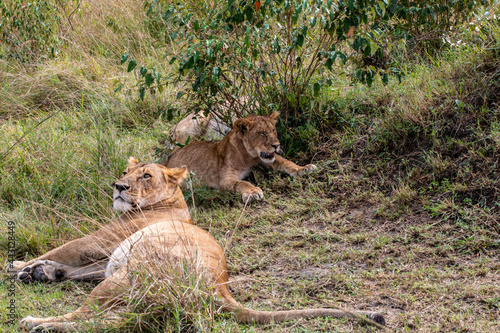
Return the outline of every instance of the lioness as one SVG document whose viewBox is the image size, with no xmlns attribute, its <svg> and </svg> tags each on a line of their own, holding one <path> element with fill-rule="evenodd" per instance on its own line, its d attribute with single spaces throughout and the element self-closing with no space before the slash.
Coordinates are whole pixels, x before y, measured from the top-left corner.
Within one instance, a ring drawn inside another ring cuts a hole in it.
<svg viewBox="0 0 500 333">
<path fill-rule="evenodd" d="M 187 168 L 166 168 L 157 164 L 151 164 L 139 163 L 136 158 L 131 157 L 127 168 L 118 182 L 114 183 L 113 198 L 113 209 L 125 212 L 121 217 L 89 235 L 69 242 L 37 258 L 27 262 L 15 261 L 9 271 L 16 273 L 19 281 L 28 282 L 33 280 L 47 282 L 59 281 L 64 279 L 87 280 L 103 278 L 110 256 L 120 243 L 134 233 L 150 224 L 167 221 L 179 221 L 192 224 L 191 217 L 182 193 L 177 184 L 185 178 L 187 173 Z"/>
<path fill-rule="evenodd" d="M 74 312 L 57 317 L 37 318 L 29 316 L 21 320 L 21 327 L 35 333 L 45 329 L 64 331 L 77 329 L 77 320 L 90 319 L 95 315 L 93 309 L 97 307 L 101 311 L 118 311 L 125 299 L 120 297 L 131 281 L 129 273 L 138 267 L 139 263 L 149 261 L 148 249 L 165 249 L 170 254 L 164 258 L 165 261 L 179 259 L 190 260 L 195 252 L 201 264 L 210 275 L 223 310 L 233 312 L 239 321 L 263 323 L 321 316 L 342 317 L 354 314 L 332 309 L 316 309 L 281 311 L 256 311 L 245 308 L 232 297 L 227 289 L 228 277 L 224 251 L 209 233 L 193 225 L 185 202 L 178 185 L 187 175 L 187 169 L 170 169 L 154 164 L 137 163 L 136 159 L 131 159 L 128 169 L 114 186 L 114 208 L 126 212 L 123 216 L 91 235 L 70 242 L 49 252 L 41 257 L 26 263 L 17 262 L 18 278 L 23 281 L 38 280 L 49 282 L 65 279 L 76 279 L 101 277 L 105 278 L 91 293 L 84 304 Z M 358 311 L 354 313 L 365 315 L 379 323 L 384 323 L 383 315 L 375 312 Z M 110 316 L 119 323 L 118 316 Z"/>
<path fill-rule="evenodd" d="M 231 131 L 220 141 L 202 141 L 191 143 L 169 156 L 167 160 L 160 163 L 167 167 L 178 167 L 185 164 L 190 171 L 196 172 L 196 177 L 201 179 L 201 183 L 214 188 L 241 193 L 243 202 L 261 199 L 263 195 L 262 190 L 243 180 L 255 165 L 261 162 L 270 166 L 275 170 L 283 171 L 292 176 L 299 176 L 317 169 L 312 163 L 302 167 L 276 154 L 280 151 L 280 144 L 276 132 L 277 112 L 267 116 L 252 115 L 236 120 Z"/>
<path fill-rule="evenodd" d="M 198 141 L 202 139 L 210 141 L 217 140 L 221 140 L 232 129 L 226 125 L 222 119 L 228 117 L 233 121 L 244 111 L 248 112 L 256 110 L 260 104 L 256 100 L 246 96 L 242 96 L 226 101 L 212 112 L 199 111 L 198 113 L 190 113 L 172 128 L 169 137 L 165 143 L 165 147 L 171 152 L 179 149 L 179 144 L 185 144 L 189 139 L 191 142 Z"/>
<path fill-rule="evenodd" d="M 209 113 L 206 117 L 202 111 L 197 114 L 193 113 L 189 114 L 173 127 L 169 137 L 165 143 L 165 147 L 172 152 L 179 149 L 178 143 L 185 144 L 189 140 L 192 142 L 196 141 L 202 138 L 209 141 L 222 139 L 231 129 L 216 115 Z"/>
</svg>

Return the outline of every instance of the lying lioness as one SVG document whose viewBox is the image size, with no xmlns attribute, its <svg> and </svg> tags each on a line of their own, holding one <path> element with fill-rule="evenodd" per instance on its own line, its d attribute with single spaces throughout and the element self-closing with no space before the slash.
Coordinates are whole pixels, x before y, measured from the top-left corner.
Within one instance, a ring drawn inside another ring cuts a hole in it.
<svg viewBox="0 0 500 333">
<path fill-rule="evenodd" d="M 137 163 L 136 159 L 131 159 L 129 167 L 114 187 L 114 208 L 126 212 L 123 216 L 93 234 L 70 242 L 36 259 L 25 263 L 17 261 L 14 268 L 20 281 L 38 280 L 48 282 L 71 279 L 105 278 L 91 293 L 84 304 L 74 312 L 57 317 L 37 318 L 29 316 L 21 320 L 21 328 L 37 332 L 45 328 L 60 331 L 74 330 L 78 327 L 77 320 L 90 320 L 94 315 L 93 309 L 97 308 L 101 311 L 118 311 L 125 300 L 122 296 L 131 281 L 129 273 L 140 266 L 139 263 L 149 261 L 148 249 L 165 249 L 169 254 L 163 260 L 178 259 L 190 260 L 195 252 L 200 263 L 209 275 L 223 310 L 233 312 L 239 321 L 246 322 L 267 323 L 273 321 L 283 321 L 298 318 L 308 318 L 321 316 L 342 317 L 355 315 L 334 309 L 318 309 L 279 311 L 255 311 L 243 307 L 229 293 L 227 287 L 228 279 L 227 268 L 223 250 L 209 233 L 193 225 L 185 202 L 178 185 L 187 175 L 186 169 L 168 169 L 156 164 Z M 354 313 L 365 315 L 379 323 L 384 323 L 383 315 L 375 312 L 358 311 Z M 119 323 L 118 316 L 111 316 Z"/>
<path fill-rule="evenodd" d="M 201 183 L 214 188 L 241 193 L 244 202 L 260 199 L 264 196 L 261 189 L 242 179 L 246 177 L 254 166 L 261 162 L 270 166 L 275 170 L 283 171 L 294 177 L 309 173 L 317 168 L 312 163 L 302 167 L 276 154 L 280 151 L 280 143 L 277 137 L 275 124 L 277 115 L 276 111 L 269 116 L 262 116 L 252 115 L 236 120 L 231 131 L 220 141 L 202 141 L 191 143 L 174 153 L 165 161 L 160 163 L 167 167 L 178 167 L 185 164 L 189 171 L 196 171 L 196 177 L 200 179 Z"/>
<path fill-rule="evenodd" d="M 221 118 L 229 117 L 232 121 L 236 120 L 238 114 L 243 112 L 256 111 L 260 104 L 256 100 L 246 96 L 242 96 L 226 101 L 219 106 L 214 112 L 209 112 L 201 111 L 189 114 L 174 126 L 170 132 L 169 137 L 164 144 L 168 151 L 172 152 L 179 149 L 179 144 L 186 144 L 187 141 L 194 142 L 204 139 L 209 141 L 220 140 L 231 130 L 224 122 Z"/>
<path fill-rule="evenodd" d="M 196 114 L 193 113 L 189 114 L 173 127 L 170 134 L 169 139 L 166 140 L 165 147 L 172 152 L 177 150 L 180 148 L 178 144 L 185 144 L 188 140 L 192 142 L 202 139 L 209 140 L 209 141 L 222 139 L 231 129 L 216 115 L 209 113 L 206 117 L 203 112 Z"/>
</svg>

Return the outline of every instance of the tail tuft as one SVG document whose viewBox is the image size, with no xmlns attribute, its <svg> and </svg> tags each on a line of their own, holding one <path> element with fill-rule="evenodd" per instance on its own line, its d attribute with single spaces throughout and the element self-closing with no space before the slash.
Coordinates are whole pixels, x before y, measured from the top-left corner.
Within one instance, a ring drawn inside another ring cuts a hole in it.
<svg viewBox="0 0 500 333">
<path fill-rule="evenodd" d="M 383 315 L 382 315 L 378 313 L 373 313 L 368 316 L 369 318 L 377 323 L 385 326 L 386 323 L 384 318 Z"/>
</svg>

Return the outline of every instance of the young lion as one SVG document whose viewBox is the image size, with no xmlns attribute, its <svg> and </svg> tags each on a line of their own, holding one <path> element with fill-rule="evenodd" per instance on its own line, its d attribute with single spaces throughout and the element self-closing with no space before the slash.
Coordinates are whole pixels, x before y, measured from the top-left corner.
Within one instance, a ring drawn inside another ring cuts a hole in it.
<svg viewBox="0 0 500 333">
<path fill-rule="evenodd" d="M 276 132 L 277 112 L 267 116 L 252 115 L 235 121 L 232 130 L 220 141 L 201 141 L 192 143 L 175 152 L 165 161 L 160 163 L 167 167 L 178 167 L 185 164 L 190 171 L 196 172 L 196 177 L 200 178 L 201 183 L 214 188 L 241 193 L 243 202 L 261 199 L 263 195 L 262 190 L 243 180 L 255 165 L 261 162 L 270 166 L 275 170 L 283 171 L 292 176 L 301 176 L 318 168 L 312 163 L 302 167 L 276 154 L 280 151 L 280 144 Z"/>
<path fill-rule="evenodd" d="M 309 318 L 322 316 L 341 317 L 352 317 L 362 314 L 383 325 L 384 319 L 380 313 L 364 311 L 346 312 L 333 309 L 315 309 L 280 311 L 257 311 L 245 308 L 232 297 L 227 288 L 228 280 L 227 267 L 223 250 L 209 233 L 193 225 L 178 185 L 187 175 L 187 169 L 168 169 L 159 165 L 139 163 L 132 158 L 129 168 L 114 186 L 114 209 L 126 211 L 122 217 L 93 234 L 70 242 L 49 252 L 41 257 L 26 263 L 17 262 L 17 268 L 22 269 L 18 274 L 18 278 L 23 281 L 35 279 L 43 281 L 54 281 L 88 276 L 105 278 L 91 293 L 83 305 L 74 312 L 57 317 L 37 318 L 29 316 L 21 320 L 21 327 L 38 333 L 43 330 L 72 331 L 78 328 L 77 320 L 89 320 L 93 318 L 95 308 L 107 313 L 107 317 L 120 324 L 119 316 L 112 314 L 120 310 L 126 300 L 123 296 L 130 284 L 134 272 L 141 268 L 140 264 L 150 261 L 153 253 L 164 253 L 168 255 L 158 257 L 167 266 L 171 261 L 182 260 L 190 261 L 196 256 L 198 265 L 202 266 L 213 286 L 223 310 L 233 312 L 239 321 L 250 323 L 263 323 L 276 322 L 300 318 Z M 99 265 L 99 270 L 94 263 L 99 260 L 106 265 Z M 164 284 L 170 280 L 157 279 Z"/>
</svg>

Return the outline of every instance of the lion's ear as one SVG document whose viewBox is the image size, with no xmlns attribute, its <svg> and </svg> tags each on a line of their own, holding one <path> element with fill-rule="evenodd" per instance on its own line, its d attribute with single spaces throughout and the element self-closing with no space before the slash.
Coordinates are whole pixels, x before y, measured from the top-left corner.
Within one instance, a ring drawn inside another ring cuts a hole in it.
<svg viewBox="0 0 500 333">
<path fill-rule="evenodd" d="M 131 156 L 130 158 L 129 156 L 128 163 L 128 167 L 131 167 L 139 163 L 138 159 L 135 157 Z"/>
<path fill-rule="evenodd" d="M 233 127 L 236 131 L 240 131 L 243 135 L 249 130 L 252 128 L 253 124 L 253 122 L 248 119 L 244 118 L 243 118 L 235 121 Z"/>
<path fill-rule="evenodd" d="M 188 174 L 188 170 L 186 166 L 182 166 L 181 168 L 170 168 L 162 167 L 163 172 L 166 180 L 172 182 L 176 184 L 180 184 L 187 178 Z"/>
<path fill-rule="evenodd" d="M 274 111 L 270 116 L 269 114 L 269 118 L 275 122 L 275 124 L 278 120 L 277 117 L 278 119 L 279 113 L 276 111 Z"/>
</svg>

